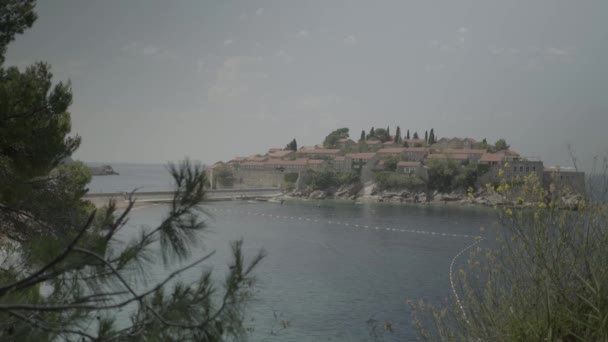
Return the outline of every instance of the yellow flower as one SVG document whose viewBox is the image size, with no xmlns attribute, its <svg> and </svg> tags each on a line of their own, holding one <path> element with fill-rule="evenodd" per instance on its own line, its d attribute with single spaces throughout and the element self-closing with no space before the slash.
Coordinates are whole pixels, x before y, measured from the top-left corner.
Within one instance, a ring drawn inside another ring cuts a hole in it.
<svg viewBox="0 0 608 342">
<path fill-rule="evenodd" d="M 505 171 L 501 168 L 498 173 L 499 177 L 503 176 L 504 172 Z"/>
<path fill-rule="evenodd" d="M 510 165 L 508 161 L 506 163 L 505 161 L 504 167 L 508 168 Z"/>
</svg>

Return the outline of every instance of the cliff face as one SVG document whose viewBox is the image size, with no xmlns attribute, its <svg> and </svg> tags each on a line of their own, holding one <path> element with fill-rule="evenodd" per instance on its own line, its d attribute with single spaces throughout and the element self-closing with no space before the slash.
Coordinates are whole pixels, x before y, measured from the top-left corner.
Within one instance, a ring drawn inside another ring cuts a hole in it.
<svg viewBox="0 0 608 342">
<path fill-rule="evenodd" d="M 115 175 L 119 174 L 115 171 L 113 169 L 110 165 L 103 165 L 101 166 L 89 167 L 93 176 Z"/>
</svg>

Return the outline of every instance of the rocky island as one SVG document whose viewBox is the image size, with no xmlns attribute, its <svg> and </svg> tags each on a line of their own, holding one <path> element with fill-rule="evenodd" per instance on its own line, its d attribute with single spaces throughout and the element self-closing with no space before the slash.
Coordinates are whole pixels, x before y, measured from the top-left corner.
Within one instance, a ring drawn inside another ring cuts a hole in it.
<svg viewBox="0 0 608 342">
<path fill-rule="evenodd" d="M 350 138 L 348 128 L 340 128 L 330 133 L 320 145 L 298 147 L 295 138 L 283 148 L 271 148 L 265 153 L 215 163 L 208 171 L 211 189 L 275 187 L 282 189 L 285 195 L 301 198 L 326 199 L 372 200 L 382 202 L 419 203 L 438 202 L 469 203 L 487 205 L 513 204 L 518 205 L 533 205 L 518 191 L 509 191 L 509 196 L 505 197 L 503 190 L 533 187 L 554 188 L 559 184 L 561 203 L 564 207 L 572 207 L 585 193 L 585 174 L 572 168 L 556 167 L 545 167 L 541 159 L 523 156 L 511 149 L 504 139 L 500 139 L 493 144 L 471 138 L 439 138 L 432 128 L 422 136 L 415 132 L 410 136 L 409 130 L 402 135 L 399 126 L 392 135 L 389 127 L 376 129 L 372 127 L 367 134 L 363 130 L 357 142 Z"/>
<path fill-rule="evenodd" d="M 114 170 L 111 165 L 103 165 L 99 166 L 89 166 L 90 171 L 93 176 L 99 176 L 114 175 L 118 175 L 119 173 Z"/>
</svg>

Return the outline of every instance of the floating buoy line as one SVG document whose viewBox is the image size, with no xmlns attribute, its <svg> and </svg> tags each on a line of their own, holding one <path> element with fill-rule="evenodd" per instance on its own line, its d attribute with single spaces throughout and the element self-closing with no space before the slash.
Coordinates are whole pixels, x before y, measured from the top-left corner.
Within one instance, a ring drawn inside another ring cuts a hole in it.
<svg viewBox="0 0 608 342">
<path fill-rule="evenodd" d="M 227 209 L 211 207 L 207 208 L 213 211 L 243 215 L 262 217 L 285 220 L 310 222 L 315 223 L 322 223 L 326 224 L 346 227 L 355 229 L 370 230 L 381 230 L 402 233 L 409 233 L 437 237 L 471 238 L 475 238 L 478 239 L 482 237 L 478 236 L 465 234 L 460 234 L 439 232 L 389 227 L 384 227 L 368 224 L 363 224 L 333 220 L 315 219 L 307 217 L 297 216 L 290 216 L 270 214 L 262 212 L 233 209 Z"/>
</svg>

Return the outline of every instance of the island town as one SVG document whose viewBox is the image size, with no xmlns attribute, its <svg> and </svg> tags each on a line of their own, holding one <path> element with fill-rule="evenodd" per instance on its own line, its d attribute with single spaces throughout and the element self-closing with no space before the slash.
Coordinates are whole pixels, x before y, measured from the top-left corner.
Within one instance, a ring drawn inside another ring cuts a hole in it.
<svg viewBox="0 0 608 342">
<path fill-rule="evenodd" d="M 435 195 L 445 199 L 450 198 L 446 193 L 463 193 L 485 189 L 489 183 L 497 186 L 504 179 L 516 182 L 527 177 L 533 177 L 547 190 L 553 183 L 558 183 L 571 193 L 580 195 L 585 193 L 585 174 L 571 167 L 545 166 L 541 158 L 525 156 L 511 149 L 504 139 L 500 139 L 493 144 L 467 137 L 437 138 L 433 129 L 422 134 L 415 132 L 411 135 L 409 130 L 402 135 L 399 128 L 393 135 L 388 127 L 369 130 L 367 134 L 363 130 L 357 142 L 349 137 L 349 128 L 341 128 L 330 133 L 322 144 L 298 147 L 295 138 L 284 148 L 272 148 L 262 154 L 234 158 L 226 162 L 216 162 L 209 170 L 210 185 L 212 189 L 277 187 L 288 193 L 310 195 L 324 198 L 328 195 L 341 194 L 340 188 L 349 183 L 356 183 L 360 186 L 351 186 L 344 197 L 355 198 L 364 193 L 365 185 L 373 185 L 375 190 L 393 191 L 400 190 L 415 190 L 428 200 L 434 195 L 428 190 L 434 190 Z M 347 181 L 337 181 L 310 187 L 310 174 L 329 173 L 334 174 L 336 179 L 347 179 Z M 403 202 L 403 197 L 414 197 L 404 194 L 395 196 Z"/>
</svg>

